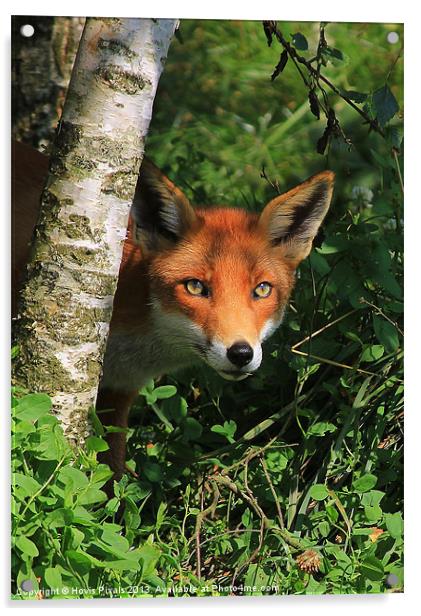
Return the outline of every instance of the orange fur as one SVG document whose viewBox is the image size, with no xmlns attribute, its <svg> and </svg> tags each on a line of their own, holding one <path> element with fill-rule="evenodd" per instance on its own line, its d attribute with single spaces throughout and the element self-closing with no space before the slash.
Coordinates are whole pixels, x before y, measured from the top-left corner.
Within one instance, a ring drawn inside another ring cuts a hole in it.
<svg viewBox="0 0 421 616">
<path fill-rule="evenodd" d="M 287 301 L 294 283 L 294 274 L 292 268 L 277 257 L 276 252 L 270 246 L 265 235 L 257 224 L 258 217 L 243 210 L 216 208 L 196 211 L 200 224 L 186 235 L 185 241 L 170 252 L 156 256 L 151 267 L 151 282 L 159 294 L 166 309 L 181 311 L 205 330 L 209 338 L 216 335 L 228 347 L 239 338 L 255 345 L 264 323 L 278 311 Z M 214 290 L 211 302 L 190 295 L 186 292 L 181 281 L 188 277 L 205 281 Z M 261 280 L 273 283 L 274 291 L 266 301 L 255 300 L 252 296 L 252 291 Z"/>
</svg>

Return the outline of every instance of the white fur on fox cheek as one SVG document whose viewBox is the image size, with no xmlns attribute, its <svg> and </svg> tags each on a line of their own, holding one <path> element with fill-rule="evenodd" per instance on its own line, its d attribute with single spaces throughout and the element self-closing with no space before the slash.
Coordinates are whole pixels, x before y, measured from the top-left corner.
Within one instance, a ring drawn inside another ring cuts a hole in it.
<svg viewBox="0 0 421 616">
<path fill-rule="evenodd" d="M 285 312 L 285 308 L 283 308 L 280 313 L 279 317 L 274 319 L 272 318 L 267 320 L 260 332 L 260 341 L 262 342 L 271 336 L 278 328 L 282 322 Z"/>
<path fill-rule="evenodd" d="M 205 333 L 201 327 L 186 316 L 175 312 L 168 312 L 164 310 L 161 303 L 157 297 L 152 294 L 150 303 L 153 309 L 153 313 L 157 331 L 158 331 L 161 338 L 164 338 L 166 343 L 170 345 L 174 345 L 174 350 L 180 349 L 182 352 L 184 345 L 192 351 L 195 345 L 205 346 L 206 342 L 206 337 Z"/>
</svg>

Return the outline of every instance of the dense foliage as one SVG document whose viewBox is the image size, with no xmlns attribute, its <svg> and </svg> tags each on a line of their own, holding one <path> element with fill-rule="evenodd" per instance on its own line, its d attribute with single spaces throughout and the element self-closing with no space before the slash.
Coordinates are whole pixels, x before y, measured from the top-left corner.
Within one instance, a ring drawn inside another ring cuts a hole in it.
<svg viewBox="0 0 421 616">
<path fill-rule="evenodd" d="M 337 173 L 334 202 L 316 248 L 300 268 L 295 291 L 282 328 L 266 344 L 263 363 L 256 376 L 239 383 L 226 382 L 204 367 L 165 377 L 143 388 L 132 413 L 128 464 L 131 470 L 115 488 L 115 497 L 108 501 L 102 489 L 111 472 L 96 461 L 96 453 L 106 446 L 98 420 L 85 450 L 71 451 L 44 395 L 15 391 L 13 411 L 13 568 L 15 597 L 52 596 L 56 597 L 343 593 L 401 591 L 403 586 L 402 543 L 403 476 L 402 287 L 402 146 L 400 139 L 402 96 L 402 65 L 399 48 L 386 40 L 392 30 L 403 36 L 402 26 L 375 24 L 329 24 L 323 29 L 327 47 L 319 70 L 371 119 L 372 131 L 347 101 L 327 89 L 327 100 L 318 92 L 321 119 L 291 56 L 274 80 L 270 79 L 284 49 L 274 41 L 269 48 L 260 22 L 182 22 L 180 40 L 173 42 L 159 89 L 147 152 L 197 204 L 220 203 L 260 209 L 280 189 L 285 190 L 314 172 L 329 167 Z M 282 35 L 307 61 L 316 56 L 320 40 L 320 24 L 281 24 Z M 333 108 L 341 130 L 331 132 L 323 156 L 315 150 L 326 128 L 328 108 Z M 22 580 L 32 580 L 33 593 L 20 591 Z"/>
</svg>

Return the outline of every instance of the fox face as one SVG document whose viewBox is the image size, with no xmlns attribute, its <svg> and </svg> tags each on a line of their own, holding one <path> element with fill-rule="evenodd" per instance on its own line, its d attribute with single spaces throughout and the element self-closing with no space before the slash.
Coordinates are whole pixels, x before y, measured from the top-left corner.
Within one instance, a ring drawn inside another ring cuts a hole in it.
<svg viewBox="0 0 421 616">
<path fill-rule="evenodd" d="M 182 238 L 173 249 L 156 256 L 151 263 L 151 288 L 155 307 L 163 315 L 170 314 L 179 316 L 180 329 L 187 340 L 191 340 L 194 352 L 226 379 L 242 379 L 255 371 L 260 365 L 262 358 L 261 343 L 281 322 L 284 309 L 293 285 L 293 270 L 280 257 L 279 252 L 271 244 L 264 229 L 259 227 L 258 216 L 249 214 L 239 209 L 228 209 L 217 208 L 210 210 L 196 210 L 194 223 L 185 231 Z"/>
<path fill-rule="evenodd" d="M 134 224 L 133 239 L 141 247 L 148 287 L 149 330 L 155 332 L 149 347 L 159 347 L 170 365 L 188 363 L 190 359 L 200 358 L 227 380 L 242 380 L 257 370 L 262 362 L 262 342 L 272 334 L 281 323 L 294 284 L 296 267 L 310 252 L 312 242 L 328 209 L 332 195 L 334 176 L 330 171 L 319 173 L 290 191 L 273 199 L 260 214 L 230 207 L 193 208 L 183 193 L 177 188 L 149 161 L 145 160 L 142 165 L 132 211 Z"/>
</svg>

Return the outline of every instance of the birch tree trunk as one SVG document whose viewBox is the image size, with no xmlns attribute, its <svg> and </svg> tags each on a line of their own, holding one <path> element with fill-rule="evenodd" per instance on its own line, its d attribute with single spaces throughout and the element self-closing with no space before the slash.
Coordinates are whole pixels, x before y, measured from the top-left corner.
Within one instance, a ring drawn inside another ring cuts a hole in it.
<svg viewBox="0 0 421 616">
<path fill-rule="evenodd" d="M 89 18 L 85 25 L 51 159 L 49 175 L 42 199 L 41 214 L 36 230 L 32 255 L 21 299 L 15 338 L 20 350 L 13 374 L 15 383 L 30 390 L 48 393 L 52 399 L 54 408 L 70 441 L 81 442 L 89 432 L 88 411 L 95 402 L 128 218 L 151 116 L 153 102 L 158 82 L 177 21 L 167 19 Z"/>
</svg>

